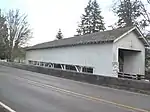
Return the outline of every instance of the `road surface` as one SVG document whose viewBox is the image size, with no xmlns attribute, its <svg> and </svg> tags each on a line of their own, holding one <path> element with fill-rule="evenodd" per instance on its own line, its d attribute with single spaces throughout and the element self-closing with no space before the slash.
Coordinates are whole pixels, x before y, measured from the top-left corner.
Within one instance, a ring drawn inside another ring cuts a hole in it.
<svg viewBox="0 0 150 112">
<path fill-rule="evenodd" d="M 12 109 L 17 112 L 150 112 L 150 96 L 131 92 L 104 87 L 85 83 L 70 80 L 41 74 L 9 67 L 0 66 L 0 102 L 1 102 L 8 106 Z"/>
</svg>

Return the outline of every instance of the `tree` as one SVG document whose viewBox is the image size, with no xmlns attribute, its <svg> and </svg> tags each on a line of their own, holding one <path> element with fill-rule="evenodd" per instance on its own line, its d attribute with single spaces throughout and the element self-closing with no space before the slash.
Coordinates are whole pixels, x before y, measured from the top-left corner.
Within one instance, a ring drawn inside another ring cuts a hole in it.
<svg viewBox="0 0 150 112">
<path fill-rule="evenodd" d="M 7 43 L 8 31 L 6 23 L 6 17 L 5 19 L 4 14 L 3 16 L 0 9 L 0 59 L 6 59 L 7 57 L 7 46 L 6 45 Z"/>
<path fill-rule="evenodd" d="M 92 23 L 91 19 L 92 13 L 92 4 L 91 0 L 89 0 L 88 5 L 86 6 L 84 10 L 85 12 L 85 14 L 82 14 L 81 21 L 79 25 L 78 24 L 78 28 L 77 31 L 79 35 L 90 34 L 92 30 L 92 28 L 90 27 L 92 27 L 91 23 Z"/>
<path fill-rule="evenodd" d="M 25 60 L 25 48 L 23 47 L 19 47 L 21 48 L 17 48 L 19 49 L 14 53 L 18 56 L 16 56 L 14 61 L 21 63 L 22 62 Z"/>
<path fill-rule="evenodd" d="M 63 38 L 63 35 L 60 28 L 56 36 L 56 40 L 57 38 L 58 40 Z"/>
<path fill-rule="evenodd" d="M 103 19 L 104 19 L 101 15 L 101 11 L 99 5 L 96 0 L 94 0 L 92 3 L 92 33 L 99 32 L 100 31 L 104 31 L 105 29 L 104 23 Z"/>
<path fill-rule="evenodd" d="M 103 31 L 105 29 L 104 24 L 103 18 L 104 19 L 101 15 L 101 11 L 99 5 L 96 0 L 95 0 L 92 2 L 90 1 L 92 0 L 90 0 L 84 10 L 85 12 L 85 14 L 82 14 L 81 21 L 78 25 L 78 27 L 77 31 L 78 35 L 83 35 L 92 33 L 100 31 Z"/>
<path fill-rule="evenodd" d="M 145 49 L 145 68 L 146 74 L 146 78 L 150 79 L 150 74 L 149 76 L 150 72 L 150 48 L 149 47 Z M 150 33 L 148 33 L 146 37 L 146 38 L 150 44 Z"/>
<path fill-rule="evenodd" d="M 113 11 L 119 18 L 117 24 L 118 27 L 131 26 L 136 25 L 144 28 L 145 27 L 149 25 L 150 23 L 149 13 L 147 11 L 143 3 L 139 0 L 119 0 L 119 2 L 115 3 L 115 5 L 113 7 Z"/>
<path fill-rule="evenodd" d="M 6 16 L 8 31 L 9 36 L 8 36 L 7 40 L 8 44 L 7 42 L 8 47 L 7 45 L 8 51 L 8 57 L 9 61 L 13 61 L 17 56 L 16 51 L 17 53 L 20 47 L 21 49 L 21 46 L 25 45 L 28 40 L 32 37 L 32 33 L 30 27 L 29 28 L 29 23 L 27 21 L 27 15 L 23 14 L 20 13 L 19 10 L 9 10 L 9 11 L 6 15 Z"/>
</svg>

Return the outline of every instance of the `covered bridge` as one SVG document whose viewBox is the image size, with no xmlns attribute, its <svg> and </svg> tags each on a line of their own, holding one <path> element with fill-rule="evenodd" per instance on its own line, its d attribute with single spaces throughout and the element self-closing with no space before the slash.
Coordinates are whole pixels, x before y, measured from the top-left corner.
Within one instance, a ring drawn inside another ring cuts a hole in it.
<svg viewBox="0 0 150 112">
<path fill-rule="evenodd" d="M 142 34 L 140 30 L 136 27 L 126 27 L 124 28 L 120 28 L 118 29 L 101 32 L 79 36 L 57 40 L 52 41 L 39 44 L 33 46 L 28 48 L 26 52 L 26 63 L 41 66 L 55 68 L 57 68 L 65 70 L 73 70 L 79 72 L 86 72 L 95 74 L 100 75 L 115 77 L 118 77 L 126 74 L 127 75 L 131 76 L 136 75 L 144 76 L 145 74 L 145 46 L 149 46 L 147 41 Z"/>
</svg>

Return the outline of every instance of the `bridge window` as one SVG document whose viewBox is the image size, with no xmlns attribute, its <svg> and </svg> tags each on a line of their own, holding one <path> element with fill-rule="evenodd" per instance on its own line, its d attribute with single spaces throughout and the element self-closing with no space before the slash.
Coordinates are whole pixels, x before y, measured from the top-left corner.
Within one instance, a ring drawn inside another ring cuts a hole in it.
<svg viewBox="0 0 150 112">
<path fill-rule="evenodd" d="M 83 67 L 82 70 L 82 72 L 91 73 L 93 73 L 93 68 L 89 67 Z"/>
<path fill-rule="evenodd" d="M 59 64 L 54 64 L 54 68 L 60 68 L 61 70 L 61 65 Z"/>
<path fill-rule="evenodd" d="M 75 66 L 71 65 L 66 65 L 66 69 L 69 70 L 71 70 L 76 71 L 76 70 Z"/>
</svg>

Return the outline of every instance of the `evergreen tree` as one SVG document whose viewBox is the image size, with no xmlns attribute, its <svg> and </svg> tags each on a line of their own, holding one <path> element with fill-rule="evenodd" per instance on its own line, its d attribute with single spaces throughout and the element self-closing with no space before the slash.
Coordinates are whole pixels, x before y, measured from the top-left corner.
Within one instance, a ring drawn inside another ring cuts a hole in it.
<svg viewBox="0 0 150 112">
<path fill-rule="evenodd" d="M 104 19 L 101 15 L 101 11 L 99 5 L 96 0 L 94 0 L 92 3 L 92 33 L 100 31 L 104 31 L 105 29 L 104 23 L 103 19 Z"/>
<path fill-rule="evenodd" d="M 96 0 L 93 1 L 93 2 L 90 0 L 88 3 L 88 4 L 84 10 L 85 12 L 85 14 L 82 14 L 81 21 L 79 25 L 78 24 L 78 28 L 77 31 L 78 35 L 83 35 L 92 33 L 100 31 L 103 31 L 105 29 L 104 24 L 103 18 L 104 19 L 101 15 L 101 11 L 99 5 Z"/>
<path fill-rule="evenodd" d="M 150 48 L 145 48 L 145 68 L 146 74 L 146 78 L 150 79 Z M 148 33 L 146 37 L 146 38 L 150 44 L 150 33 Z"/>
<path fill-rule="evenodd" d="M 136 22 L 135 20 L 140 16 L 139 8 L 139 5 L 136 4 L 136 1 L 135 3 L 130 1 L 131 0 L 124 0 L 120 1 L 119 5 L 114 7 L 114 13 L 116 13 L 119 18 L 118 22 L 118 26 L 120 27 L 127 26 L 132 26 L 137 23 Z M 133 5 L 134 4 L 136 5 Z"/>
<path fill-rule="evenodd" d="M 77 31 L 79 35 L 90 34 L 92 30 L 91 29 L 92 25 L 90 24 L 92 23 L 91 20 L 92 11 L 91 8 L 92 10 L 92 5 L 91 0 L 89 0 L 88 4 L 84 10 L 85 12 L 85 14 L 82 14 L 81 21 L 81 22 L 78 26 L 78 27 Z"/>
<path fill-rule="evenodd" d="M 1 9 L 0 11 L 0 59 L 7 59 L 7 46 L 8 48 L 7 43 L 8 43 L 7 40 L 8 35 L 8 31 L 6 23 L 6 19 L 1 13 Z"/>
<path fill-rule="evenodd" d="M 140 26 L 145 27 L 148 25 L 149 25 L 150 22 L 149 15 L 143 3 L 139 0 L 119 0 L 118 4 L 115 3 L 114 8 L 113 6 L 113 11 L 119 18 L 117 24 L 118 27 L 131 26 L 136 25 Z"/>
<path fill-rule="evenodd" d="M 58 40 L 63 38 L 63 36 L 60 28 L 56 36 L 56 40 L 57 38 Z"/>
</svg>

